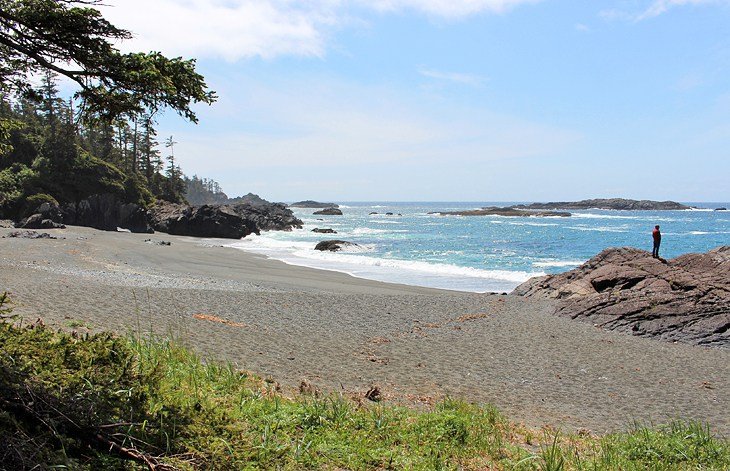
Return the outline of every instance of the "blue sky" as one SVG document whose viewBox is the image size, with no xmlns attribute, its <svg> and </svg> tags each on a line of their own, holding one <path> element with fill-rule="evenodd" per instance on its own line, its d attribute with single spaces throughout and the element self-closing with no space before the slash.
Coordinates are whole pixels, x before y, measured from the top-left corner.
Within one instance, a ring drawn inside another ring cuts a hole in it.
<svg viewBox="0 0 730 471">
<path fill-rule="evenodd" d="M 230 197 L 252 191 L 272 200 L 314 199 L 344 201 L 365 200 L 503 201 L 558 200 L 616 196 L 687 201 L 730 201 L 730 0 L 614 0 L 585 2 L 553 0 L 165 0 L 115 0 L 103 12 L 113 23 L 136 32 L 136 38 L 119 46 L 126 50 L 159 50 L 167 54 L 198 58 L 199 70 L 221 97 L 213 107 L 200 107 L 197 127 L 168 112 L 159 119 L 160 136 L 174 135 L 183 171 L 218 180 Z"/>
</svg>

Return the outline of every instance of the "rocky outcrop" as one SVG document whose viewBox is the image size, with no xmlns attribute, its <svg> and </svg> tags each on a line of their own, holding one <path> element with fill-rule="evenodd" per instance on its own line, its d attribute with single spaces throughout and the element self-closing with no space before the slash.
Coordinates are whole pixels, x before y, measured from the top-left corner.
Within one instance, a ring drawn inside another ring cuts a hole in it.
<svg viewBox="0 0 730 471">
<path fill-rule="evenodd" d="M 730 348 L 730 246 L 723 246 L 702 254 L 686 254 L 671 260 L 654 259 L 649 252 L 631 248 L 613 248 L 605 250 L 576 269 L 560 274 L 534 278 L 517 287 L 513 293 L 521 296 L 554 298 L 558 301 L 556 314 L 587 321 L 601 327 L 659 339 Z"/>
<path fill-rule="evenodd" d="M 341 215 L 343 214 L 341 210 L 334 207 L 328 207 L 328 208 L 318 211 L 317 211 L 312 214 L 317 215 Z"/>
<path fill-rule="evenodd" d="M 213 205 L 193 206 L 163 202 L 156 205 L 150 210 L 150 220 L 155 230 L 175 235 L 184 235 L 200 237 L 232 238 L 239 239 L 253 233 L 258 234 L 262 231 L 275 230 L 289 230 L 302 227 L 302 221 L 295 217 L 292 212 L 281 203 L 271 203 L 257 197 L 259 199 L 249 199 L 249 203 L 241 203 L 233 205 Z"/>
<path fill-rule="evenodd" d="M 122 203 L 115 195 L 109 194 L 91 196 L 77 203 L 70 203 L 62 207 L 63 224 L 91 227 L 102 230 L 114 231 L 119 227 L 138 233 L 149 233 L 154 232 L 147 219 L 147 211 L 142 207 L 133 203 Z"/>
<path fill-rule="evenodd" d="M 573 209 L 576 210 L 599 209 L 618 210 L 682 210 L 691 209 L 691 207 L 672 201 L 663 201 L 637 200 L 618 198 L 611 198 L 609 199 L 595 199 L 583 200 L 575 202 L 562 202 L 534 203 L 526 205 L 516 205 L 515 208 L 537 210 Z"/>
<path fill-rule="evenodd" d="M 304 200 L 306 201 L 301 201 L 293 203 L 289 205 L 290 207 L 307 208 L 339 208 L 339 205 L 332 203 L 324 203 L 311 200 Z"/>
<path fill-rule="evenodd" d="M 55 222 L 53 220 L 45 218 L 40 214 L 34 214 L 23 219 L 15 225 L 16 228 L 29 229 L 64 229 L 66 226 L 63 224 Z"/>
<path fill-rule="evenodd" d="M 39 233 L 35 231 L 16 231 L 8 233 L 7 237 L 12 238 L 37 239 L 57 239 L 57 237 L 52 236 L 47 233 Z"/>
<path fill-rule="evenodd" d="M 727 211 L 727 208 L 725 207 L 719 207 L 714 210 L 716 211 Z"/>
<path fill-rule="evenodd" d="M 338 233 L 334 230 L 330 228 L 313 228 L 311 232 L 320 233 L 331 234 L 335 234 Z"/>
<path fill-rule="evenodd" d="M 259 234 L 259 230 L 254 221 L 246 219 L 227 205 L 206 205 L 195 207 L 179 204 L 163 203 L 155 206 L 150 210 L 150 219 L 155 230 L 174 235 L 239 239 L 253 233 Z"/>
<path fill-rule="evenodd" d="M 349 247 L 358 247 L 358 244 L 350 242 L 339 240 L 329 240 L 325 241 L 321 241 L 315 246 L 315 250 L 336 252 Z"/>
<path fill-rule="evenodd" d="M 302 228 L 303 222 L 299 219 L 295 217 L 291 210 L 281 203 L 271 203 L 262 199 L 262 202 L 256 202 L 236 204 L 231 206 L 232 210 L 245 219 L 254 223 L 259 231 L 289 231 L 295 228 Z"/>
<path fill-rule="evenodd" d="M 521 217 L 570 217 L 571 213 L 567 212 L 549 211 L 537 211 L 521 209 L 517 209 L 513 207 L 496 207 L 492 206 L 474 210 L 453 211 L 439 212 L 433 212 L 428 214 L 452 215 L 461 216 L 494 216 Z"/>
</svg>

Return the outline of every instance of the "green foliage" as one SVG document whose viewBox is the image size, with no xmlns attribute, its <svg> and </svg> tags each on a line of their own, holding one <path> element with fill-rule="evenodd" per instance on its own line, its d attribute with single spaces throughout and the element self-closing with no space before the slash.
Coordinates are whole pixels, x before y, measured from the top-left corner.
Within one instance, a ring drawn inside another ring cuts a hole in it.
<svg viewBox="0 0 730 471">
<path fill-rule="evenodd" d="M 88 6 L 96 0 L 63 1 L 51 0 L 2 0 L 0 13 L 0 83 L 5 90 L 19 91 L 27 95 L 35 95 L 28 79 L 29 74 L 51 70 L 76 82 L 80 90 L 76 94 L 88 116 L 98 116 L 108 120 L 124 115 L 140 114 L 146 111 L 154 113 L 160 108 L 169 107 L 193 122 L 198 120 L 191 108 L 194 103 L 213 103 L 216 98 L 215 93 L 208 90 L 203 77 L 195 71 L 195 61 L 178 58 L 170 59 L 157 52 L 121 54 L 114 46 L 114 41 L 131 38 L 131 33 L 116 27 L 103 18 L 98 10 Z"/>
<path fill-rule="evenodd" d="M 289 399 L 276 391 L 276 385 L 225 364 L 204 361 L 180 344 L 162 339 L 122 339 L 103 334 L 78 338 L 39 327 L 21 329 L 0 323 L 0 403 L 0 462 L 10 464 L 19 451 L 29 463 L 85 469 L 122 469 L 132 455 L 114 454 L 90 437 L 97 433 L 136 452 L 181 469 L 417 469 L 618 470 L 729 469 L 730 447 L 727 441 L 715 439 L 705 425 L 680 422 L 657 428 L 637 427 L 626 433 L 611 434 L 601 438 L 545 432 L 537 453 L 531 453 L 519 439 L 533 434 L 508 422 L 494 409 L 448 399 L 425 411 L 380 403 L 366 403 L 338 395 L 300 395 Z"/>
<path fill-rule="evenodd" d="M 23 218 L 28 216 L 41 205 L 44 203 L 48 203 L 52 205 L 58 205 L 57 200 L 53 197 L 47 194 L 43 193 L 39 193 L 33 195 L 26 198 L 22 208 L 18 216 L 19 218 Z"/>
<path fill-rule="evenodd" d="M 0 171 L 0 217 L 15 218 L 26 195 L 35 193 L 40 184 L 40 177 L 38 172 L 25 166 L 24 164 L 17 163 Z"/>
</svg>

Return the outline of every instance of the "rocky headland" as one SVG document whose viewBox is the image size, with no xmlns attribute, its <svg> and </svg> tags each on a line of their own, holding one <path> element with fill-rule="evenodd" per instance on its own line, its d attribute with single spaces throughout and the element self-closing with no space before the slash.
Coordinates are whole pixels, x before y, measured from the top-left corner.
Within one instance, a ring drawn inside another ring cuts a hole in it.
<svg viewBox="0 0 730 471">
<path fill-rule="evenodd" d="M 730 348 L 730 246 L 723 246 L 701 254 L 688 254 L 669 260 L 653 258 L 649 252 L 632 248 L 611 248 L 603 251 L 576 269 L 561 274 L 532 278 L 515 289 L 512 293 L 520 296 L 551 298 L 557 300 L 556 314 L 589 322 L 603 328 L 630 333 L 634 335 L 707 346 Z"/>
<path fill-rule="evenodd" d="M 317 209 L 322 208 L 339 208 L 339 205 L 334 203 L 327 203 L 319 202 L 311 200 L 304 200 L 306 201 L 301 201 L 293 203 L 288 205 L 289 207 L 306 208 L 313 208 Z"/>
<path fill-rule="evenodd" d="M 535 210 L 546 210 L 569 209 L 579 210 L 596 209 L 619 210 L 684 210 L 691 209 L 691 207 L 672 201 L 662 201 L 638 200 L 619 198 L 611 198 L 609 199 L 591 199 L 574 202 L 559 202 L 535 203 L 524 205 L 515 205 L 513 208 Z"/>
<path fill-rule="evenodd" d="M 485 207 L 480 209 L 456 211 L 434 212 L 428 214 L 437 214 L 447 216 L 496 216 L 519 217 L 570 217 L 571 213 L 567 212 L 551 211 L 538 211 L 523 209 L 518 209 L 515 207 Z"/>
</svg>

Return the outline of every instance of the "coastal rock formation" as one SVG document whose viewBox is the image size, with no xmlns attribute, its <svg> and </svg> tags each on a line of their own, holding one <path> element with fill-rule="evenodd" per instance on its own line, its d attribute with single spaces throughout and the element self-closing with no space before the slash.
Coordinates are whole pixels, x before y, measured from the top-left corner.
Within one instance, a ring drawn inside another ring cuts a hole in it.
<svg viewBox="0 0 730 471">
<path fill-rule="evenodd" d="M 730 246 L 723 246 L 702 254 L 686 254 L 671 260 L 654 259 L 649 252 L 632 248 L 611 248 L 603 251 L 578 268 L 561 274 L 533 278 L 514 289 L 513 294 L 529 297 L 544 297 L 558 300 L 557 314 L 590 322 L 607 329 L 629 332 L 635 335 L 709 346 L 730 347 Z"/>
<path fill-rule="evenodd" d="M 195 207 L 180 204 L 164 203 L 154 206 L 150 211 L 150 219 L 155 230 L 174 235 L 239 239 L 253 233 L 259 234 L 258 228 L 253 220 L 247 220 L 227 205 L 206 205 Z"/>
<path fill-rule="evenodd" d="M 57 239 L 57 237 L 52 236 L 47 233 L 39 233 L 35 231 L 14 231 L 9 233 L 7 237 L 12 238 L 37 239 Z"/>
<path fill-rule="evenodd" d="M 66 226 L 63 224 L 55 222 L 53 220 L 45 218 L 40 214 L 34 214 L 23 219 L 19 223 L 15 224 L 15 228 L 30 229 L 64 229 Z"/>
<path fill-rule="evenodd" d="M 428 214 L 467 216 L 490 216 L 527 217 L 533 216 L 536 217 L 570 217 L 571 213 L 567 212 L 547 211 L 536 211 L 520 209 L 517 209 L 513 207 L 496 207 L 492 206 L 474 210 L 453 211 L 441 212 L 433 212 Z"/>
<path fill-rule="evenodd" d="M 290 204 L 289 207 L 308 208 L 339 208 L 339 205 L 332 203 L 324 203 L 311 200 L 304 200 L 306 201 L 301 201 Z"/>
<path fill-rule="evenodd" d="M 262 231 L 277 230 L 289 230 L 302 227 L 302 221 L 295 217 L 292 212 L 281 203 L 271 203 L 257 197 L 248 199 L 249 202 L 232 205 L 213 205 L 193 206 L 163 202 L 156 205 L 150 211 L 150 220 L 155 230 L 175 235 L 184 235 L 202 237 L 214 237 L 239 239 L 253 233 L 258 234 Z"/>
<path fill-rule="evenodd" d="M 254 202 L 231 205 L 232 210 L 246 220 L 253 221 L 259 231 L 290 231 L 294 228 L 302 228 L 303 222 L 299 219 L 295 217 L 291 210 L 281 203 L 271 203 L 263 199 L 261 202 Z"/>
<path fill-rule="evenodd" d="M 348 247 L 358 247 L 358 244 L 350 242 L 339 240 L 329 240 L 325 241 L 321 241 L 315 246 L 315 250 L 336 252 Z"/>
<path fill-rule="evenodd" d="M 317 211 L 312 214 L 317 215 L 341 215 L 343 214 L 341 210 L 334 207 L 328 207 L 328 208 L 318 211 Z"/>
<path fill-rule="evenodd" d="M 334 230 L 330 228 L 315 228 L 311 230 L 313 231 L 311 232 L 320 233 L 331 234 L 335 234 L 338 233 Z"/>
<path fill-rule="evenodd" d="M 513 208 L 539 210 L 570 209 L 578 210 L 597 209 L 620 210 L 684 210 L 691 209 L 690 207 L 673 201 L 663 201 L 637 200 L 618 198 L 613 198 L 609 199 L 593 199 L 583 200 L 576 202 L 562 202 L 534 203 L 526 205 L 517 205 Z"/>
<path fill-rule="evenodd" d="M 132 232 L 143 233 L 149 233 L 154 232 L 147 219 L 147 211 L 139 205 L 132 203 L 123 203 L 114 195 L 108 194 L 93 195 L 77 203 L 69 203 L 62 208 L 64 224 L 92 227 L 101 230 L 114 231 L 119 227 L 128 229 Z"/>
<path fill-rule="evenodd" d="M 716 211 L 727 211 L 727 208 L 725 207 L 719 207 L 714 210 Z"/>
</svg>

